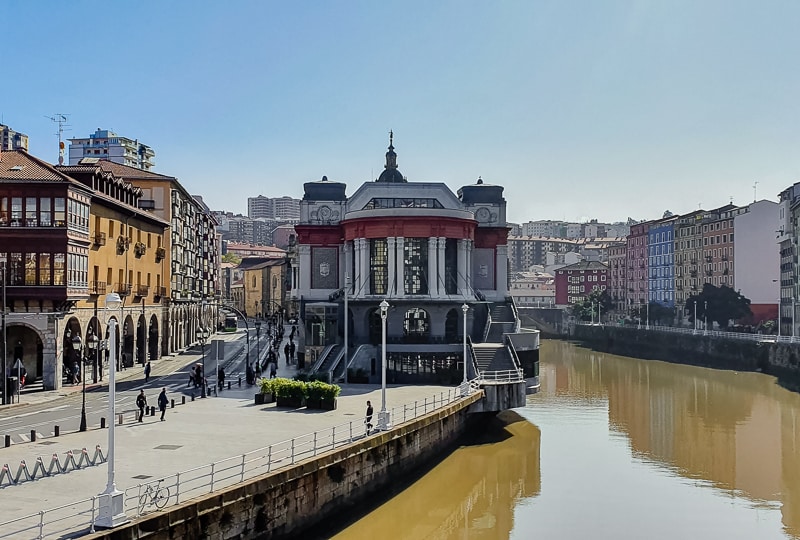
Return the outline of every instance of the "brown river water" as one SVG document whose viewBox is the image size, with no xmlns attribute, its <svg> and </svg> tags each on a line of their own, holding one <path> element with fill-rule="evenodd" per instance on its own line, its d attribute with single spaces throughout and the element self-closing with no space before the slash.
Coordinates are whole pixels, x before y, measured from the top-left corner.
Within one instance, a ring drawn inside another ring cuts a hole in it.
<svg viewBox="0 0 800 540">
<path fill-rule="evenodd" d="M 396 493 L 378 501 L 342 530 L 324 535 L 337 540 L 392 539 L 420 540 L 509 539 L 800 539 L 800 395 L 781 388 L 772 377 L 628 358 L 595 352 L 570 343 L 543 340 L 541 351 L 541 393 L 529 396 L 526 407 L 503 413 L 485 432 L 469 440 L 419 478 L 412 479 Z"/>
</svg>

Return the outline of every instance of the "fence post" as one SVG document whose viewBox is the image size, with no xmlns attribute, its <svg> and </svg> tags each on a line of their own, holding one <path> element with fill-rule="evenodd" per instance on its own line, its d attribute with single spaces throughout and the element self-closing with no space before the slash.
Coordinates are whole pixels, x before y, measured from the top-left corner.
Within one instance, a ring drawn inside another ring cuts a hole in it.
<svg viewBox="0 0 800 540">
<path fill-rule="evenodd" d="M 349 424 L 349 442 L 352 442 L 353 438 L 353 424 L 352 420 Z"/>
<path fill-rule="evenodd" d="M 240 481 L 242 481 L 242 483 L 244 479 L 245 469 L 246 454 L 242 454 L 241 472 L 241 476 Z"/>
<path fill-rule="evenodd" d="M 180 503 L 180 473 L 179 471 L 176 475 L 176 504 Z"/>
<path fill-rule="evenodd" d="M 313 434 L 313 442 L 312 455 L 315 456 L 317 455 L 317 433 L 316 430 Z"/>
<path fill-rule="evenodd" d="M 335 439 L 336 435 L 335 430 L 336 432 L 336 428 L 335 425 L 332 429 L 332 449 L 335 449 L 336 447 L 336 441 Z"/>
<path fill-rule="evenodd" d="M 415 400 L 414 405 L 414 417 L 412 418 L 416 418 L 417 416 L 417 400 Z"/>
<path fill-rule="evenodd" d="M 293 437 L 291 440 L 291 464 L 293 464 L 296 462 L 294 461 L 295 455 L 295 440 Z"/>
<path fill-rule="evenodd" d="M 60 426 L 56 425 L 54 427 L 54 436 L 57 437 L 60 435 Z"/>
<path fill-rule="evenodd" d="M 36 440 L 36 433 L 35 429 L 31 430 L 30 431 L 30 438 L 31 442 L 35 442 Z"/>
<path fill-rule="evenodd" d="M 96 509 L 96 504 L 98 496 L 93 496 L 92 499 L 92 510 L 91 514 L 92 516 L 90 526 L 90 532 L 93 533 L 95 532 Z"/>
<path fill-rule="evenodd" d="M 215 463 L 211 463 L 211 478 L 210 493 L 213 493 L 214 489 L 214 477 L 215 467 Z"/>
<path fill-rule="evenodd" d="M 271 458 L 272 446 L 271 444 L 268 448 L 267 459 L 267 472 L 271 472 Z"/>
<path fill-rule="evenodd" d="M 44 516 L 45 512 L 43 510 L 39 512 L 40 516 L 39 527 L 39 538 L 44 538 L 43 530 L 44 526 Z"/>
</svg>

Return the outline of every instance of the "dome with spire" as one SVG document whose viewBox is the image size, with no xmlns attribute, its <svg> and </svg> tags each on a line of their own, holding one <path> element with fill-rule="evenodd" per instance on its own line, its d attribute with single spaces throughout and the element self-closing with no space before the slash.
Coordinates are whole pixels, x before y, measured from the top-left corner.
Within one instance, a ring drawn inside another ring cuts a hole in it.
<svg viewBox="0 0 800 540">
<path fill-rule="evenodd" d="M 385 169 L 376 181 L 383 183 L 406 183 L 407 181 L 397 168 L 397 164 L 396 159 L 397 155 L 394 151 L 393 142 L 393 132 L 390 130 L 390 142 L 386 156 L 386 160 Z"/>
</svg>

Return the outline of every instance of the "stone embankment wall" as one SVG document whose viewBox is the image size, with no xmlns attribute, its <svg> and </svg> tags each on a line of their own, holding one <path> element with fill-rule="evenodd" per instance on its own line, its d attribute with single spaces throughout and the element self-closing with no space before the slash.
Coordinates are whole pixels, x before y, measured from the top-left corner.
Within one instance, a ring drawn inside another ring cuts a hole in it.
<svg viewBox="0 0 800 540">
<path fill-rule="evenodd" d="M 730 339 L 711 335 L 649 331 L 629 327 L 577 325 L 570 337 L 586 343 L 596 350 L 630 357 L 662 360 L 671 362 L 742 371 L 759 371 L 776 376 L 783 385 L 795 389 L 800 389 L 800 344 Z"/>
<path fill-rule="evenodd" d="M 266 475 L 207 496 L 151 514 L 121 527 L 84 536 L 88 539 L 130 540 L 137 539 L 161 540 L 180 538 L 237 539 L 265 539 L 274 540 L 301 537 L 301 533 L 328 518 L 345 512 L 435 459 L 454 446 L 473 421 L 477 421 L 482 415 L 469 414 L 468 408 L 483 398 L 481 391 L 410 423 L 344 447 L 298 463 L 290 468 Z"/>
</svg>

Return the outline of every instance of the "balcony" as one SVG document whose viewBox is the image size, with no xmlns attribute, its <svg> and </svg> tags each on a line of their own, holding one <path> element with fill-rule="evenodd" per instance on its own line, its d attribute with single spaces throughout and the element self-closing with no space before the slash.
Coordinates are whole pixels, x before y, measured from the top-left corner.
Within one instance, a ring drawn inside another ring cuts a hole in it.
<svg viewBox="0 0 800 540">
<path fill-rule="evenodd" d="M 167 291 L 166 287 L 155 287 L 154 290 L 154 302 L 158 302 L 164 297 L 167 295 Z"/>
<path fill-rule="evenodd" d="M 130 242 L 129 238 L 120 235 L 117 239 L 117 253 L 122 254 L 128 250 Z"/>
<path fill-rule="evenodd" d="M 160 262 L 165 258 L 165 254 L 166 254 L 165 250 L 163 247 L 160 247 L 156 248 L 155 253 L 156 262 Z"/>
<path fill-rule="evenodd" d="M 727 255 L 723 255 L 721 258 L 722 261 L 727 261 L 729 260 Z"/>
<path fill-rule="evenodd" d="M 697 277 L 697 271 L 695 270 L 691 270 L 689 274 L 690 274 L 690 277 L 695 278 Z"/>
<path fill-rule="evenodd" d="M 104 232 L 96 232 L 92 238 L 92 240 L 95 246 L 102 246 L 106 245 L 106 233 Z"/>
<path fill-rule="evenodd" d="M 96 281 L 91 281 L 89 288 L 89 295 L 106 295 L 106 282 Z"/>
<path fill-rule="evenodd" d="M 149 293 L 149 285 L 141 285 L 141 284 L 136 286 L 136 296 L 139 297 L 146 297 Z"/>
<path fill-rule="evenodd" d="M 134 253 L 136 257 L 142 257 L 146 252 L 147 248 L 145 244 L 141 242 L 137 242 L 134 246 Z"/>
<path fill-rule="evenodd" d="M 132 288 L 132 284 L 122 283 L 116 283 L 114 286 L 114 292 L 118 293 L 122 297 L 126 297 L 130 295 Z"/>
</svg>

